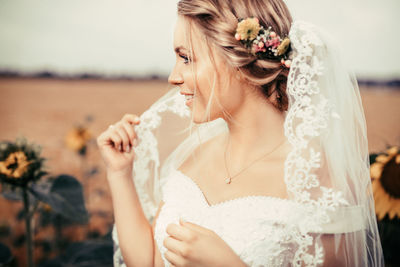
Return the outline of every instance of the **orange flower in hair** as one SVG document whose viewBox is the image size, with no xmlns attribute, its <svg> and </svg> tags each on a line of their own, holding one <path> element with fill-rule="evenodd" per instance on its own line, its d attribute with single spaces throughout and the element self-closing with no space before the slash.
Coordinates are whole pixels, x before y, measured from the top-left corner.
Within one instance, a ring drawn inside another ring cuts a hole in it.
<svg viewBox="0 0 400 267">
<path fill-rule="evenodd" d="M 239 22 L 237 26 L 235 38 L 238 40 L 246 40 L 244 41 L 251 40 L 249 41 L 254 40 L 257 36 L 261 28 L 259 24 L 259 22 L 257 18 L 248 18 Z"/>
</svg>

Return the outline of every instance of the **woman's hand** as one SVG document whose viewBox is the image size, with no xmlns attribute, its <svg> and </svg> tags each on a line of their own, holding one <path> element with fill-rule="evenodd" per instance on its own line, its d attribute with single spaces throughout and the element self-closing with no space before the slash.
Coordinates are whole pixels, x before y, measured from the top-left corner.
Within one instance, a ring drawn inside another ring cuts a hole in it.
<svg viewBox="0 0 400 267">
<path fill-rule="evenodd" d="M 198 225 L 180 220 L 180 225 L 174 224 L 169 224 L 166 229 L 169 236 L 165 238 L 163 244 L 168 250 L 165 254 L 166 259 L 174 266 L 189 266 L 194 267 L 199 266 L 246 266 L 232 249 L 213 231 Z"/>
<path fill-rule="evenodd" d="M 138 116 L 131 114 L 125 114 L 121 120 L 112 125 L 106 130 L 97 138 L 97 144 L 107 169 L 107 172 L 122 173 L 128 173 L 132 170 L 134 157 L 135 153 L 133 148 L 137 145 L 137 137 L 133 126 L 140 123 Z"/>
</svg>

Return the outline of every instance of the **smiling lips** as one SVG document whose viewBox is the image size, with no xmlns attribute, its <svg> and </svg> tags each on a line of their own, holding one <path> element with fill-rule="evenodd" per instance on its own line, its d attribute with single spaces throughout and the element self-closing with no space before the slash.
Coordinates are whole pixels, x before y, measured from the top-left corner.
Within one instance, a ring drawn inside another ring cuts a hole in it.
<svg viewBox="0 0 400 267">
<path fill-rule="evenodd" d="M 187 93 L 185 92 L 181 92 L 181 94 L 185 96 L 186 102 L 185 104 L 188 105 L 192 103 L 193 102 L 194 94 Z"/>
</svg>

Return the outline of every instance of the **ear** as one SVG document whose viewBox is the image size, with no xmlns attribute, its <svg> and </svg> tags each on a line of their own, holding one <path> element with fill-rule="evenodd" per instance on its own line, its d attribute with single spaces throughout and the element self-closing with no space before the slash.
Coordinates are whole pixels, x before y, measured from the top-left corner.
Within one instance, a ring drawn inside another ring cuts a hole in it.
<svg viewBox="0 0 400 267">
<path fill-rule="evenodd" d="M 240 82 L 244 82 L 245 80 L 241 71 L 239 67 L 235 68 L 235 78 Z"/>
</svg>

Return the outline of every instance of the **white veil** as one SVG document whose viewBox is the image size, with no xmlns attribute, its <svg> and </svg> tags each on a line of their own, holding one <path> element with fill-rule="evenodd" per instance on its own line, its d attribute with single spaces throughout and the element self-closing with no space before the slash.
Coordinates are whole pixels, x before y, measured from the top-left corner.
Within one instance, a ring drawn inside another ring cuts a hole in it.
<svg viewBox="0 0 400 267">
<path fill-rule="evenodd" d="M 369 172 L 369 158 L 365 119 L 358 87 L 354 76 L 349 75 L 340 58 L 336 45 L 328 35 L 313 25 L 300 21 L 293 21 L 289 35 L 293 52 L 293 58 L 288 78 L 287 93 L 289 97 L 289 104 L 284 126 L 286 135 L 293 148 L 285 162 L 284 177 L 290 199 L 301 205 L 303 216 L 290 229 L 291 254 L 294 258 L 290 260 L 292 266 L 383 266 L 383 256 L 376 221 Z M 191 134 L 185 132 L 190 122 L 190 112 L 184 104 L 184 99 L 175 87 L 141 115 L 141 123 L 136 129 L 139 139 L 134 166 L 134 180 L 145 214 L 151 223 L 161 198 L 163 179 L 171 168 L 176 168 L 189 156 L 196 146 L 222 132 L 227 130 L 226 122 L 220 119 L 195 126 Z M 116 246 L 114 257 L 116 266 L 123 265 L 115 230 L 113 236 Z"/>
<path fill-rule="evenodd" d="M 289 97 L 289 107 L 285 122 L 285 134 L 294 148 L 285 161 L 285 180 L 288 192 L 295 201 L 304 204 L 306 215 L 299 226 L 298 248 L 296 252 L 294 265 L 308 265 L 313 266 L 330 261 L 335 266 L 383 266 L 383 258 L 376 221 L 369 171 L 369 160 L 366 124 L 358 86 L 354 76 L 350 75 L 341 61 L 337 46 L 328 34 L 308 23 L 297 21 L 292 24 L 289 35 L 294 53 L 288 80 L 287 92 Z"/>
</svg>

